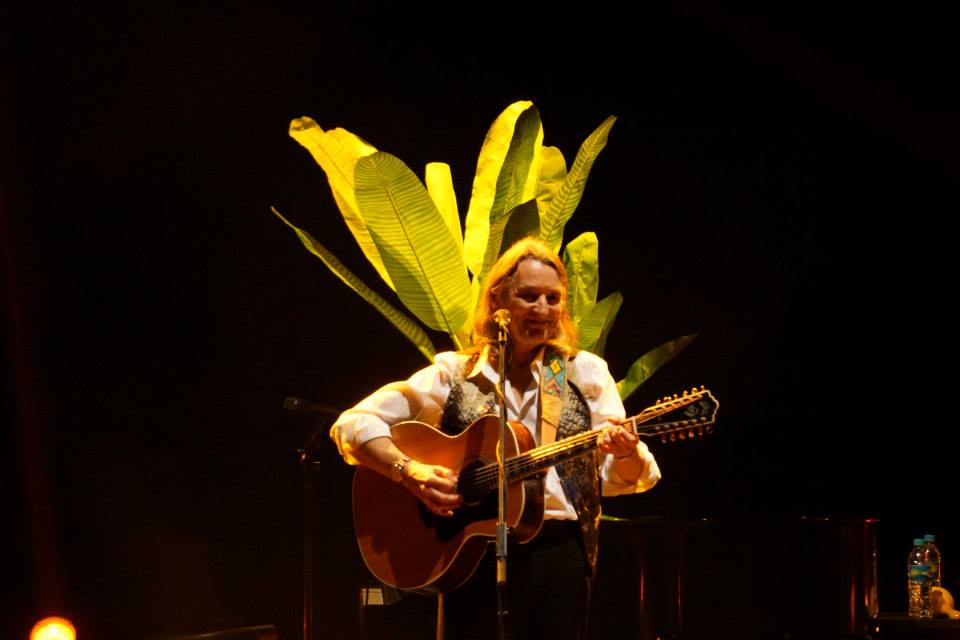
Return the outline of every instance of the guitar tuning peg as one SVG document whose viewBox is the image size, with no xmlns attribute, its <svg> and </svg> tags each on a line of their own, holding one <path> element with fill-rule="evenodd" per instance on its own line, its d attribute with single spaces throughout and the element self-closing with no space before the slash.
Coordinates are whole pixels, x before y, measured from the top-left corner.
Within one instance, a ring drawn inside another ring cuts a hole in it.
<svg viewBox="0 0 960 640">
<path fill-rule="evenodd" d="M 675 401 L 678 397 L 678 395 L 677 394 L 673 394 L 673 398 Z"/>
</svg>

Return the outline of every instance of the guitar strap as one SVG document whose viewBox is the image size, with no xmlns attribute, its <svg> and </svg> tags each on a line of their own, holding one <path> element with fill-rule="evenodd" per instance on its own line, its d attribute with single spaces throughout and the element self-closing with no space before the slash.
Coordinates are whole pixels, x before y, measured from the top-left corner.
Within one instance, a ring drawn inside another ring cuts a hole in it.
<svg viewBox="0 0 960 640">
<path fill-rule="evenodd" d="M 566 357 L 548 345 L 544 350 L 540 381 L 540 425 L 539 442 L 541 446 L 553 443 L 556 439 L 556 435 L 560 422 L 566 384 Z"/>
</svg>

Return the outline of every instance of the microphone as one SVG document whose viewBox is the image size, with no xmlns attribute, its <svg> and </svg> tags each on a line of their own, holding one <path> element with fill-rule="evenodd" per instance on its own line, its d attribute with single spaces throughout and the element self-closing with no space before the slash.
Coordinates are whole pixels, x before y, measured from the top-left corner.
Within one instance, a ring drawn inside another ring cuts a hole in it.
<svg viewBox="0 0 960 640">
<path fill-rule="evenodd" d="M 312 402 L 296 397 L 286 397 L 283 403 L 283 410 L 288 413 L 304 415 L 312 415 L 325 414 L 338 415 L 343 412 L 335 407 Z"/>
<path fill-rule="evenodd" d="M 500 329 L 505 331 L 509 325 L 511 319 L 510 312 L 506 309 L 501 308 L 495 311 L 493 315 L 494 320 L 500 328 Z"/>
</svg>

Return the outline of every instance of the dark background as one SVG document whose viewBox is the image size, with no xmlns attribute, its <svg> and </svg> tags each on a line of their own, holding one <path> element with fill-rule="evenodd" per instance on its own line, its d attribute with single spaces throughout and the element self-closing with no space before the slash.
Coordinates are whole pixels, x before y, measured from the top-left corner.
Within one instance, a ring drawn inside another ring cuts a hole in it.
<svg viewBox="0 0 960 640">
<path fill-rule="evenodd" d="M 626 298 L 606 351 L 616 377 L 649 348 L 693 332 L 699 339 L 630 398 L 627 411 L 636 412 L 663 395 L 704 383 L 722 402 L 716 436 L 656 450 L 665 478 L 652 493 L 609 501 L 606 511 L 620 515 L 877 518 L 881 608 L 905 610 L 903 566 L 913 536 L 936 533 L 945 559 L 945 587 L 960 589 L 953 411 L 954 214 L 958 160 L 957 42 L 951 14 L 924 4 L 840 8 L 807 3 L 706 6 L 686 2 L 646 7 L 473 4 L 426 7 L 333 4 L 196 6 L 51 4 L 0 8 L 3 320 L 3 527 L 5 534 L 3 636 L 23 637 L 34 619 L 54 611 L 71 616 L 85 638 L 149 637 L 275 623 L 285 639 L 299 636 L 303 509 L 297 452 L 315 426 L 280 410 L 290 394 L 345 408 L 372 389 L 426 364 L 415 348 L 323 267 L 269 211 L 272 205 L 320 239 L 367 282 L 385 293 L 340 219 L 321 169 L 285 132 L 291 118 L 309 114 L 324 128 L 342 126 L 404 160 L 418 175 L 429 160 L 450 163 L 463 216 L 485 130 L 504 107 L 518 99 L 532 99 L 541 112 L 546 139 L 571 162 L 581 141 L 610 114 L 619 117 L 564 238 L 592 229 L 601 239 L 601 296 L 620 289 Z M 319 516 L 325 532 L 350 530 L 342 510 L 349 478 L 323 441 L 330 511 Z M 331 562 L 352 562 L 354 548 L 327 544 L 319 552 Z"/>
</svg>

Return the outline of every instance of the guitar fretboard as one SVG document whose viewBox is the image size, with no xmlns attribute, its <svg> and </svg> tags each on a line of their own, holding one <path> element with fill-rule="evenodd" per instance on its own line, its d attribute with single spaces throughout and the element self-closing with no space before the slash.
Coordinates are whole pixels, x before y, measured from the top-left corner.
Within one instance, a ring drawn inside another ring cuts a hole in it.
<svg viewBox="0 0 960 640">
<path fill-rule="evenodd" d="M 712 423 L 713 417 L 708 413 L 717 406 L 709 391 L 702 389 L 682 396 L 666 399 L 634 416 L 624 420 L 621 424 L 639 435 L 663 435 L 679 433 L 681 438 L 698 435 Z M 553 466 L 588 453 L 597 448 L 601 431 L 589 430 L 524 453 L 507 460 L 504 466 L 508 483 L 535 475 Z M 465 495 L 478 495 L 496 489 L 500 466 L 493 462 L 461 473 L 459 484 L 461 493 Z M 684 420 L 647 425 L 643 424 L 657 417 L 700 402 L 708 398 L 714 403 L 695 412 Z"/>
</svg>

